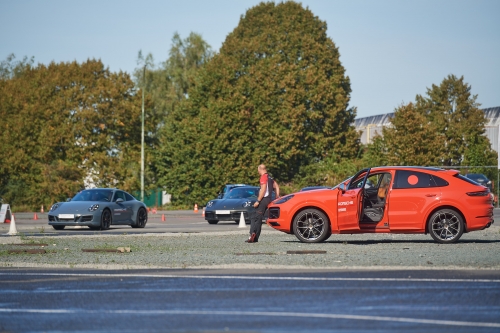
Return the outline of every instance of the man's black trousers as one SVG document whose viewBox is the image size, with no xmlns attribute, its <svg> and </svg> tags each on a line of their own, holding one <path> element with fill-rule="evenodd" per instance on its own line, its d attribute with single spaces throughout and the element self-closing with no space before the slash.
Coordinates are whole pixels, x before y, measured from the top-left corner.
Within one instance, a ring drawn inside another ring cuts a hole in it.
<svg viewBox="0 0 500 333">
<path fill-rule="evenodd" d="M 271 197 L 264 197 L 257 208 L 256 207 L 253 216 L 251 220 L 250 230 L 250 234 L 251 236 L 254 232 L 256 235 L 255 240 L 258 240 L 260 236 L 262 225 L 262 221 L 268 205 L 269 205 L 271 201 Z"/>
</svg>

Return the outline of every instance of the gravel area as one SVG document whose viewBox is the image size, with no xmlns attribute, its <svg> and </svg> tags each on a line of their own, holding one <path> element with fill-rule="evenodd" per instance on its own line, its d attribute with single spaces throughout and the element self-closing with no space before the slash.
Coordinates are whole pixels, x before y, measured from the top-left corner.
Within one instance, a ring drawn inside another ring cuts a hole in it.
<svg viewBox="0 0 500 333">
<path fill-rule="evenodd" d="M 332 235 L 327 242 L 320 244 L 301 244 L 294 235 L 288 235 L 263 226 L 263 231 L 259 243 L 251 244 L 244 243 L 248 230 L 202 233 L 174 233 L 123 235 L 47 236 L 0 236 L 0 267 L 46 267 L 116 269 L 159 268 L 243 268 L 264 269 L 275 268 L 368 269 L 500 269 L 500 227 L 494 226 L 486 230 L 464 234 L 458 244 L 442 245 L 434 242 L 429 235 L 364 234 L 358 235 Z M 119 247 L 130 247 L 131 253 L 96 252 L 84 252 L 83 249 L 115 249 Z M 8 251 L 21 249 L 45 249 L 45 254 L 12 253 Z M 287 254 L 287 251 L 312 251 L 327 251 L 315 254 Z M 28 244 L 28 246 L 19 246 L 13 244 Z M 37 244 L 48 244 L 42 247 Z"/>
</svg>

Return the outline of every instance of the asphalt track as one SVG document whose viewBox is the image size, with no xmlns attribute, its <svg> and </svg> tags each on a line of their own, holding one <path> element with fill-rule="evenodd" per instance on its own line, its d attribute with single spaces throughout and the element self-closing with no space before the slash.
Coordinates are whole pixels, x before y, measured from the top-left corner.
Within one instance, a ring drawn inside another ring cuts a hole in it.
<svg viewBox="0 0 500 333">
<path fill-rule="evenodd" d="M 35 213 L 15 213 L 16 227 L 19 232 L 28 233 L 32 235 L 93 235 L 101 233 L 104 234 L 138 234 L 142 233 L 187 232 L 195 233 L 200 232 L 206 232 L 229 231 L 234 230 L 237 226 L 237 222 L 220 222 L 216 225 L 211 225 L 203 218 L 201 210 L 196 213 L 192 211 L 159 211 L 155 214 L 149 212 L 147 226 L 143 229 L 136 229 L 129 226 L 117 225 L 112 225 L 110 229 L 105 231 L 97 231 L 91 230 L 87 227 L 67 227 L 63 230 L 59 231 L 54 230 L 48 223 L 47 213 L 36 213 L 38 220 L 34 219 Z M 9 224 L 0 224 L 0 234 L 8 232 L 9 228 Z"/>
<path fill-rule="evenodd" d="M 0 332 L 64 332 L 68 331 L 103 332 L 372 332 L 500 332 L 500 277 L 497 271 L 383 271 L 327 271 L 234 271 L 172 270 L 110 271 L 2 269 L 0 273 Z"/>
<path fill-rule="evenodd" d="M 238 223 L 232 222 L 220 222 L 214 226 L 205 221 L 201 211 L 195 213 L 192 211 L 159 211 L 155 214 L 149 212 L 147 226 L 143 229 L 135 229 L 128 226 L 111 226 L 110 230 L 102 231 L 97 231 L 91 230 L 87 227 L 68 227 L 63 230 L 59 231 L 54 230 L 48 223 L 47 213 L 37 213 L 37 221 L 34 218 L 35 213 L 19 213 L 15 214 L 16 224 L 16 229 L 20 232 L 35 236 L 58 235 L 73 235 L 118 234 L 163 233 L 167 232 L 180 233 L 190 233 L 209 232 L 232 231 L 237 230 Z M 9 224 L 5 223 L 0 223 L 0 234 L 6 234 L 9 230 Z M 500 209 L 494 209 L 494 220 L 497 221 L 494 225 L 496 226 L 500 224 Z"/>
<path fill-rule="evenodd" d="M 255 332 L 500 332 L 500 270 L 331 270 L 304 269 L 228 270 L 174 269 L 136 270 L 43 269 L 0 268 L 0 332 Z M 151 216 L 147 228 L 138 231 L 129 227 L 116 227 L 102 234 L 181 232 L 196 232 L 235 230 L 236 223 L 223 223 L 213 226 L 203 221 L 200 214 L 185 212 L 167 212 L 165 223 L 161 219 L 161 213 Z M 20 216 L 17 228 L 22 233 L 58 236 L 96 234 L 84 228 L 54 231 L 42 220 L 33 221 L 29 213 Z M 497 222 L 500 210 L 495 210 L 495 218 Z M 0 232 L 9 226 L 2 225 Z"/>
</svg>

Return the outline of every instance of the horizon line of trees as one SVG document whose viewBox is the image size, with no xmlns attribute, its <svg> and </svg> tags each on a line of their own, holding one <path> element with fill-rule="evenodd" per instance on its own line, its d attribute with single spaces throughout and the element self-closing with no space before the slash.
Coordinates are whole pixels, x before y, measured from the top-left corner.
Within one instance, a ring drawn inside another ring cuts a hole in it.
<svg viewBox="0 0 500 333">
<path fill-rule="evenodd" d="M 174 33 L 168 59 L 157 64 L 152 55 L 139 52 L 137 69 L 132 74 L 111 72 L 100 60 L 88 60 L 84 63 L 68 62 L 34 65 L 34 58 L 24 58 L 17 62 L 13 54 L 0 63 L 0 198 L 11 204 L 32 209 L 71 197 L 87 183 L 103 186 L 119 187 L 130 192 L 139 191 L 141 114 L 142 89 L 145 93 L 146 190 L 160 188 L 172 194 L 173 206 L 186 208 L 195 203 L 202 204 L 213 198 L 224 183 L 256 183 L 256 166 L 264 162 L 286 192 L 295 191 L 306 185 L 335 185 L 361 168 L 380 165 L 461 166 L 477 166 L 475 171 L 496 177 L 496 171 L 480 167 L 497 164 L 497 155 L 484 133 L 485 117 L 463 76 L 448 75 L 439 85 L 432 85 L 424 96 L 417 95 L 415 101 L 397 106 L 390 125 L 368 145 L 360 144 L 360 135 L 353 126 L 357 108 L 349 106 L 351 87 L 339 58 L 339 50 L 326 34 L 327 24 L 300 4 L 290 1 L 285 3 L 262 3 L 250 9 L 241 17 L 238 25 L 227 37 L 219 52 L 214 52 L 199 34 L 192 33 L 184 39 Z"/>
</svg>

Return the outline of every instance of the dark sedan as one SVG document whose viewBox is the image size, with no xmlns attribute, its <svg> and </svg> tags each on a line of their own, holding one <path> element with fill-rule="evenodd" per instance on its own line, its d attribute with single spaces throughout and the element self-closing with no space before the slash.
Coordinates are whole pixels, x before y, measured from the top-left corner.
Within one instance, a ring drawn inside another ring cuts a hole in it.
<svg viewBox="0 0 500 333">
<path fill-rule="evenodd" d="M 491 191 L 493 191 L 492 181 L 487 178 L 484 174 L 479 174 L 469 173 L 471 174 L 467 174 L 464 176 L 470 179 L 481 185 L 486 187 Z"/>
</svg>

